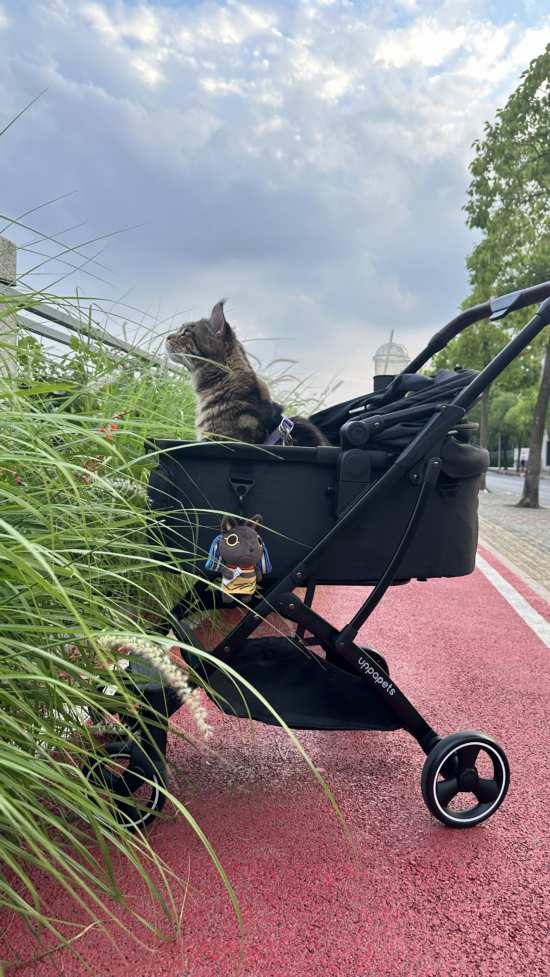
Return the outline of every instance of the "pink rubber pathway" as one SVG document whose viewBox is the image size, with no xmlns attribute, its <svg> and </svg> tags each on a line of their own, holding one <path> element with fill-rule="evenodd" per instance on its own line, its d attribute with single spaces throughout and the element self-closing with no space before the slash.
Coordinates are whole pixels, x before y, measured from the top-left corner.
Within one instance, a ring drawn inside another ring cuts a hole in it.
<svg viewBox="0 0 550 977">
<path fill-rule="evenodd" d="M 145 935 L 148 951 L 118 932 L 113 943 L 92 931 L 77 943 L 91 970 L 65 952 L 17 970 L 21 977 L 82 977 L 89 972 L 105 977 L 257 977 L 539 977 L 549 977 L 550 821 L 550 651 L 478 570 L 470 578 L 416 583 L 391 590 L 368 625 L 368 641 L 388 657 L 394 678 L 440 734 L 475 728 L 494 735 L 507 751 L 512 771 L 512 785 L 503 807 L 487 824 L 468 831 L 448 830 L 431 818 L 420 796 L 421 750 L 406 733 L 302 733 L 301 740 L 330 783 L 346 821 L 347 837 L 316 783 L 282 731 L 223 717 L 213 711 L 215 753 L 195 752 L 174 737 L 170 740 L 171 787 L 206 831 L 235 887 L 247 928 L 242 938 L 225 891 L 198 839 L 180 817 L 153 826 L 151 842 L 184 881 L 189 879 L 181 936 L 163 943 Z M 346 621 L 364 595 L 363 589 L 319 590 L 316 607 L 338 625 Z M 2 957 L 28 958 L 34 944 L 19 922 L 12 918 L 4 920 Z M 48 905 L 61 919 L 79 919 L 67 900 L 51 888 Z M 128 876 L 132 905 L 148 912 L 142 888 Z M 175 719 L 192 730 L 182 710 Z"/>
</svg>

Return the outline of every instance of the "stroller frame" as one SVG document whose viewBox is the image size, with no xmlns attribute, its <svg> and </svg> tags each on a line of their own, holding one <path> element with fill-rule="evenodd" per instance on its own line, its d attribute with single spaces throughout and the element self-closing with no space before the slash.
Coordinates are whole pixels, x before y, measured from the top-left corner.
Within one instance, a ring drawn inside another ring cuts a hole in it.
<svg viewBox="0 0 550 977">
<path fill-rule="evenodd" d="M 390 677 L 384 657 L 355 641 L 358 633 L 397 576 L 400 564 L 412 543 L 441 472 L 441 447 L 446 437 L 476 403 L 479 396 L 550 322 L 550 282 L 495 298 L 464 311 L 437 333 L 419 355 L 381 390 L 362 399 L 365 405 L 364 416 L 353 415 L 347 426 L 354 425 L 355 435 L 367 441 L 372 431 L 395 422 L 395 413 L 377 414 L 375 409 L 390 404 L 406 386 L 408 376 L 415 373 L 437 352 L 470 325 L 485 318 L 500 319 L 512 311 L 543 301 L 537 312 L 480 373 L 474 376 L 449 404 L 434 404 L 423 427 L 379 479 L 359 493 L 340 514 L 336 523 L 285 576 L 277 581 L 209 654 L 230 664 L 238 648 L 273 611 L 296 624 L 295 640 L 300 646 L 315 645 L 323 649 L 328 663 L 362 678 L 375 696 L 381 697 L 395 718 L 397 728 L 403 728 L 414 737 L 426 755 L 421 782 L 422 796 L 431 813 L 445 825 L 457 828 L 471 827 L 488 819 L 502 803 L 508 789 L 510 773 L 505 752 L 493 738 L 475 731 L 457 733 L 441 738 Z M 367 514 L 372 501 L 392 490 L 403 479 L 408 479 L 419 488 L 405 529 L 391 557 L 366 600 L 343 628 L 337 629 L 311 608 L 315 587 L 315 567 L 320 555 L 338 534 L 361 511 Z M 151 727 L 151 746 L 140 745 L 134 758 L 151 780 L 153 773 L 163 782 L 164 770 L 158 755 L 165 756 L 166 728 L 157 721 L 156 728 Z M 178 606 L 172 612 L 171 625 L 179 641 L 201 650 L 184 617 L 179 617 Z M 475 766 L 481 752 L 492 762 L 493 777 L 481 777 Z M 473 807 L 458 809 L 451 804 L 460 793 L 476 798 Z M 172 695 L 163 699 L 166 718 L 180 706 Z M 154 814 L 153 807 L 136 823 L 146 823 Z M 303 600 L 293 592 L 305 586 L 307 591 Z M 158 688 L 153 679 L 149 694 L 158 697 Z M 128 799 L 128 784 L 118 787 Z M 423 409 L 410 408 L 419 415 Z M 241 486 L 243 497 L 248 487 Z M 400 419 L 408 412 L 401 410 Z"/>
</svg>

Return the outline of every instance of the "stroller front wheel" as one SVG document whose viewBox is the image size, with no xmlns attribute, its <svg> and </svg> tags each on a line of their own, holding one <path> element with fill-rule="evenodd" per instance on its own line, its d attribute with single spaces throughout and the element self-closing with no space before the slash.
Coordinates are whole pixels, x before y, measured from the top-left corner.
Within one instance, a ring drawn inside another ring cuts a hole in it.
<svg viewBox="0 0 550 977">
<path fill-rule="evenodd" d="M 485 734 L 476 732 L 463 732 L 450 735 L 440 740 L 427 756 L 422 772 L 421 787 L 423 798 L 430 812 L 446 826 L 457 828 L 472 827 L 488 819 L 503 802 L 509 786 L 510 772 L 506 754 L 497 742 Z"/>
</svg>

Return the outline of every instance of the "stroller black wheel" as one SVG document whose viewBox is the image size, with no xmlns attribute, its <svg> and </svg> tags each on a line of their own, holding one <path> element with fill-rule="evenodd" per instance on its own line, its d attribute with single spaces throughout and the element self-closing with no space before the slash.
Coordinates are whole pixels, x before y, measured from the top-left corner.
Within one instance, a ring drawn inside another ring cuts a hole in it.
<svg viewBox="0 0 550 977">
<path fill-rule="evenodd" d="M 447 826 L 458 828 L 472 827 L 488 819 L 500 806 L 507 793 L 510 777 L 509 765 L 504 750 L 489 736 L 476 732 L 464 732 L 450 735 L 440 740 L 427 756 L 423 768 L 421 782 L 422 795 L 428 808 L 435 817 Z"/>
<path fill-rule="evenodd" d="M 88 781 L 103 794 L 117 821 L 129 830 L 141 829 L 148 825 L 162 809 L 166 800 L 166 796 L 162 789 L 166 782 L 166 774 L 164 764 L 154 763 L 141 754 L 138 764 L 132 757 L 132 743 L 116 741 L 106 745 L 102 754 L 94 758 L 84 767 L 83 772 Z"/>
</svg>

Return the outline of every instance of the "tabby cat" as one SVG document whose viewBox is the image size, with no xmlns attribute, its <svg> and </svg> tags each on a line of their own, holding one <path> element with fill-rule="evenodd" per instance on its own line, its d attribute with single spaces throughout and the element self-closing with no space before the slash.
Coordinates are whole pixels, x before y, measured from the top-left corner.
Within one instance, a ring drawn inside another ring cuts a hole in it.
<svg viewBox="0 0 550 977">
<path fill-rule="evenodd" d="M 167 337 L 166 346 L 171 359 L 182 364 L 190 371 L 198 402 L 197 429 L 199 438 L 226 438 L 258 444 L 264 443 L 278 426 L 283 416 L 281 407 L 272 401 L 267 385 L 256 373 L 234 331 L 225 318 L 224 299 L 215 305 L 209 319 L 203 319 L 182 325 L 177 332 Z M 305 417 L 291 417 L 294 424 L 291 437 L 293 444 L 308 446 L 325 445 L 329 443 L 318 428 Z"/>
</svg>

